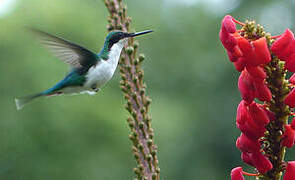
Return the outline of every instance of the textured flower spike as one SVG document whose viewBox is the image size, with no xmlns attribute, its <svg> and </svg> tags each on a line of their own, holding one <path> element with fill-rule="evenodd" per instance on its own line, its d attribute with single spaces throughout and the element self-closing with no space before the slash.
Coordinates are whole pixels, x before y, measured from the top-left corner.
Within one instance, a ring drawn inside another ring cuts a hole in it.
<svg viewBox="0 0 295 180">
<path fill-rule="evenodd" d="M 283 166 L 285 154 L 285 147 L 293 147 L 295 138 L 295 120 L 292 121 L 291 125 L 287 125 L 287 120 L 290 115 L 295 115 L 291 108 L 295 107 L 295 74 L 287 82 L 286 77 L 287 71 L 295 72 L 295 39 L 293 33 L 288 29 L 281 35 L 271 37 L 269 33 L 265 32 L 263 26 L 255 23 L 255 21 L 246 21 L 246 23 L 242 23 L 227 15 L 223 20 L 220 32 L 220 39 L 225 48 L 231 62 L 232 61 L 237 71 L 241 72 L 238 82 L 238 88 L 243 99 L 239 105 L 237 111 L 236 125 L 240 129 L 242 133 L 236 142 L 237 148 L 242 152 L 241 157 L 244 162 L 256 168 L 259 173 L 255 179 L 280 180 L 284 170 Z M 232 179 L 239 180 L 243 180 L 245 174 L 240 167 L 232 170 Z M 290 176 L 290 170 L 287 175 L 291 177 L 287 180 L 295 180 L 295 178 Z M 241 25 L 241 29 L 237 29 L 234 23 Z"/>
<path fill-rule="evenodd" d="M 287 166 L 283 180 L 295 180 L 295 161 L 289 161 L 291 162 L 287 162 Z"/>
</svg>

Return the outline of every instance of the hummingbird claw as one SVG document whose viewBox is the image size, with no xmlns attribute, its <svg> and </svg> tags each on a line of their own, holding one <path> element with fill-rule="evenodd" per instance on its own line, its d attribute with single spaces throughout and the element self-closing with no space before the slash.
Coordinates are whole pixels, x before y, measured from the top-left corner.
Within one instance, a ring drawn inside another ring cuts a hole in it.
<svg viewBox="0 0 295 180">
<path fill-rule="evenodd" d="M 92 90 L 96 92 L 100 91 L 100 88 L 97 88 L 97 84 L 93 84 L 91 87 Z"/>
</svg>

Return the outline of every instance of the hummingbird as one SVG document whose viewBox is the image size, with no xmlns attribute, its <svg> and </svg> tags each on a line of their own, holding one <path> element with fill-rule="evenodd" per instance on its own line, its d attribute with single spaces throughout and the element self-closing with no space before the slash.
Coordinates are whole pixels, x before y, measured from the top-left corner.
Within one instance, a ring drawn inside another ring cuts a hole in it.
<svg viewBox="0 0 295 180">
<path fill-rule="evenodd" d="M 36 29 L 30 29 L 39 37 L 41 44 L 42 44 L 59 59 L 68 64 L 71 68 L 70 70 L 64 78 L 52 87 L 39 93 L 15 99 L 16 106 L 18 110 L 22 109 L 25 104 L 36 98 L 40 97 L 67 94 L 74 94 L 87 93 L 92 95 L 97 93 L 103 85 L 105 85 L 112 77 L 117 67 L 121 52 L 129 37 L 130 38 L 153 32 L 152 30 L 148 30 L 134 33 L 125 32 L 116 30 L 111 32 L 106 36 L 104 44 L 100 52 L 99 53 L 95 53 L 79 45 L 64 39 Z"/>
</svg>

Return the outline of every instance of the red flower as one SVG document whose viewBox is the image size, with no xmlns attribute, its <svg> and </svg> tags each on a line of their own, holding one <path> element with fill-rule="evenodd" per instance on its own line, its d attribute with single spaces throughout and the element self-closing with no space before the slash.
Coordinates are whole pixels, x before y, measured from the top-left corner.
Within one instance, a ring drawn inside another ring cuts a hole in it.
<svg viewBox="0 0 295 180">
<path fill-rule="evenodd" d="M 254 99 L 254 89 L 253 80 L 250 75 L 245 69 L 241 74 L 238 81 L 238 87 L 241 94 L 243 101 L 244 99 L 247 103 L 251 103 Z"/>
<path fill-rule="evenodd" d="M 295 70 L 295 41 L 293 33 L 288 29 L 272 44 L 271 48 L 272 52 L 280 59 L 283 61 L 286 61 L 285 65 L 286 69 L 292 72 L 294 72 Z"/>
<path fill-rule="evenodd" d="M 295 129 L 295 116 L 292 120 L 291 125 L 291 127 L 294 131 Z"/>
<path fill-rule="evenodd" d="M 252 42 L 254 49 L 254 50 L 256 57 L 256 64 L 266 64 L 270 62 L 271 61 L 271 57 L 266 40 L 266 38 L 264 37 L 261 38 L 257 40 L 253 41 Z"/>
<path fill-rule="evenodd" d="M 294 145 L 295 137 L 295 131 L 292 127 L 291 129 L 291 125 L 285 125 L 285 131 L 282 137 L 283 138 L 282 145 L 287 147 L 290 148 Z"/>
<path fill-rule="evenodd" d="M 250 103 L 254 100 L 254 96 L 255 97 L 262 101 L 270 101 L 272 97 L 270 90 L 268 88 L 264 82 L 265 81 L 261 78 L 264 77 L 264 71 L 258 68 L 249 68 L 253 76 L 246 70 L 243 70 L 239 78 L 238 85 L 239 90 L 243 99 L 244 100 L 248 103 Z"/>
<path fill-rule="evenodd" d="M 266 73 L 265 73 L 263 68 L 259 66 L 254 66 L 256 67 L 251 66 L 247 66 L 246 68 L 248 72 L 251 76 L 253 79 L 257 80 L 261 80 L 263 81 L 267 77 Z"/>
<path fill-rule="evenodd" d="M 244 69 L 246 65 L 246 59 L 242 57 L 241 56 L 238 60 L 238 61 L 233 62 L 235 67 L 237 71 L 242 72 Z"/>
<path fill-rule="evenodd" d="M 237 111 L 236 122 L 237 126 L 247 137 L 251 139 L 256 140 L 264 135 L 264 132 L 267 130 L 262 126 L 256 125 L 258 124 L 254 122 L 249 112 L 249 110 L 248 105 L 246 101 L 242 100 L 238 106 Z"/>
<path fill-rule="evenodd" d="M 259 172 L 264 174 L 265 173 L 273 168 L 273 166 L 271 162 L 260 152 L 256 152 L 258 153 L 251 153 L 251 155 L 250 156 L 253 163 L 256 168 Z"/>
<path fill-rule="evenodd" d="M 289 82 L 294 85 L 295 83 L 295 73 L 290 77 Z"/>
<path fill-rule="evenodd" d="M 233 169 L 232 168 L 231 175 L 231 180 L 245 180 L 245 179 L 243 175 L 242 167 L 237 167 Z"/>
<path fill-rule="evenodd" d="M 251 153 L 243 152 L 241 154 L 241 158 L 243 161 L 251 166 L 255 166 L 254 165 L 251 158 Z"/>
<path fill-rule="evenodd" d="M 255 123 L 251 117 L 243 124 L 239 124 L 237 121 L 237 126 L 241 131 L 243 133 L 249 138 L 255 140 L 256 140 L 261 137 L 265 135 L 264 134 L 266 130 L 264 127 L 259 126 Z"/>
<path fill-rule="evenodd" d="M 271 100 L 272 96 L 271 92 L 264 82 L 265 81 L 254 81 L 253 84 L 254 84 L 255 92 L 254 96 L 260 100 L 260 101 L 264 101 L 269 102 Z"/>
<path fill-rule="evenodd" d="M 294 108 L 295 106 L 295 87 L 286 97 L 284 101 L 284 103 L 291 107 L 292 108 Z"/>
<path fill-rule="evenodd" d="M 280 59 L 284 61 L 288 60 L 286 59 L 293 53 L 289 50 L 288 46 L 289 48 L 292 44 L 294 39 L 294 36 L 292 32 L 288 29 L 286 29 L 286 31 L 273 43 L 271 47 L 271 51 Z"/>
<path fill-rule="evenodd" d="M 295 161 L 291 161 L 287 163 L 287 166 L 283 180 L 294 180 L 295 178 Z"/>
<path fill-rule="evenodd" d="M 270 121 L 267 115 L 264 110 L 260 107 L 257 106 L 257 103 L 253 102 L 249 107 L 249 109 L 250 115 L 256 124 L 260 126 L 264 126 L 268 124 Z"/>
<path fill-rule="evenodd" d="M 258 140 L 249 139 L 247 136 L 242 133 L 240 137 L 237 139 L 236 144 L 237 148 L 241 150 L 243 152 L 253 153 L 254 152 L 259 152 L 260 150 L 260 144 Z"/>
</svg>

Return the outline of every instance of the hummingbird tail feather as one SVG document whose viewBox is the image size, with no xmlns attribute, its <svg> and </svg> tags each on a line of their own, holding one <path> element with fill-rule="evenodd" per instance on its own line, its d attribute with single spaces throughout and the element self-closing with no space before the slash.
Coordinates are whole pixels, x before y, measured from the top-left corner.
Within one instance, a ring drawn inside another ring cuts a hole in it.
<svg viewBox="0 0 295 180">
<path fill-rule="evenodd" d="M 36 94 L 24 97 L 19 98 L 15 98 L 15 101 L 17 109 L 18 110 L 22 109 L 24 106 L 26 104 L 32 100 L 43 95 L 42 93 L 37 93 L 39 94 Z"/>
</svg>

